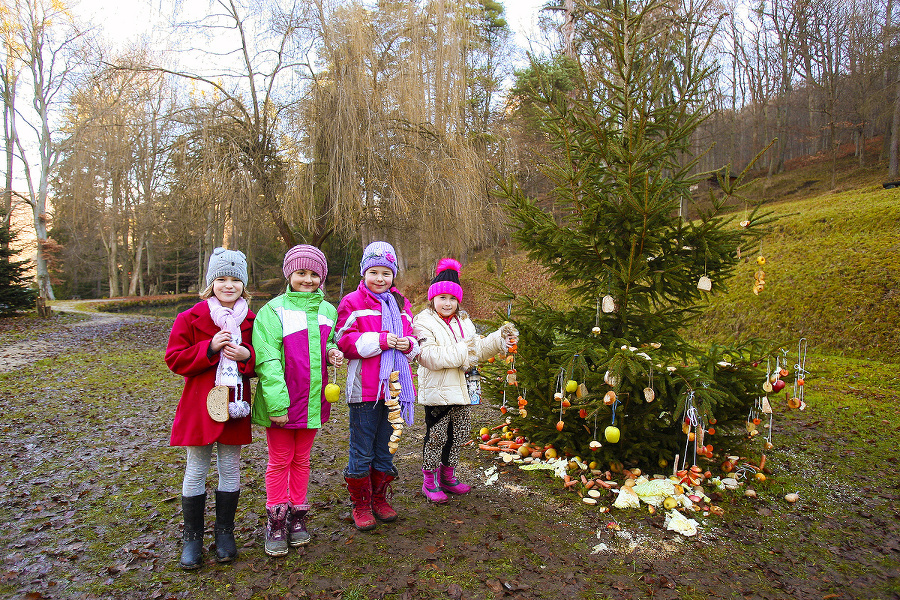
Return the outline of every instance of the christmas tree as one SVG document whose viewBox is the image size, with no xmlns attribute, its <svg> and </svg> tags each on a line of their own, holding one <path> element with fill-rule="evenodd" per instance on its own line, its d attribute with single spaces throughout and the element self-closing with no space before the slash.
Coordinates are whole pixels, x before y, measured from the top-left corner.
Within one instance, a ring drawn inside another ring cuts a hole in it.
<svg viewBox="0 0 900 600">
<path fill-rule="evenodd" d="M 0 213 L 0 315 L 8 315 L 20 310 L 33 308 L 36 294 L 30 286 L 30 278 L 27 272 L 29 261 L 22 261 L 12 260 L 19 252 L 12 249 L 10 243 L 16 238 L 11 230 L 9 221 L 1 211 Z"/>
<path fill-rule="evenodd" d="M 540 165 L 555 187 L 548 201 L 528 198 L 513 180 L 501 182 L 501 194 L 508 200 L 517 243 L 559 285 L 570 290 L 570 303 L 559 308 L 527 296 L 511 297 L 512 317 L 521 332 L 515 363 L 494 374 L 488 386 L 509 405 L 501 409 L 530 440 L 603 463 L 616 462 L 654 467 L 670 463 L 675 454 L 688 455 L 687 466 L 714 444 L 715 423 L 736 425 L 746 417 L 765 375 L 751 363 L 763 353 L 757 343 L 701 349 L 678 332 L 697 315 L 706 294 L 719 290 L 738 263 L 741 246 L 747 247 L 769 220 L 756 209 L 741 223 L 723 213 L 729 194 L 736 192 L 727 173 L 717 181 L 725 194 L 709 194 L 702 205 L 693 201 L 691 187 L 711 175 L 697 175 L 692 136 L 704 118 L 711 76 L 703 61 L 703 36 L 686 33 L 696 16 L 679 14 L 666 2 L 619 2 L 594 7 L 579 3 L 579 44 L 577 85 L 569 93 L 553 73 L 541 78 L 545 66 L 535 61 L 528 76 L 531 98 L 519 104 L 541 108 L 538 122 L 549 148 Z"/>
</svg>

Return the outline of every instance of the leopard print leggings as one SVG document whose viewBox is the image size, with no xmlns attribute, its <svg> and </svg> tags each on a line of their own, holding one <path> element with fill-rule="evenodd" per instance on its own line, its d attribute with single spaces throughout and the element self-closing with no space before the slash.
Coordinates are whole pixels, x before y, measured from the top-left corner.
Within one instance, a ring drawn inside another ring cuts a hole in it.
<svg viewBox="0 0 900 600">
<path fill-rule="evenodd" d="M 434 471 L 442 464 L 446 466 L 456 466 L 459 461 L 460 448 L 470 435 L 471 405 L 452 405 L 450 406 L 425 406 L 425 422 L 426 428 L 423 446 L 423 469 L 430 471 Z"/>
</svg>

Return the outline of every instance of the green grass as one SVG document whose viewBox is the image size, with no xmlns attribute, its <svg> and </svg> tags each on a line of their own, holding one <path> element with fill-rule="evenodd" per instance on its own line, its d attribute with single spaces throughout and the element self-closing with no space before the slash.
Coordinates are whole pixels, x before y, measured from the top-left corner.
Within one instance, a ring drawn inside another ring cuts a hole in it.
<svg viewBox="0 0 900 600">
<path fill-rule="evenodd" d="M 797 339 L 806 338 L 811 349 L 892 361 L 900 359 L 900 337 L 897 330 L 900 314 L 900 190 L 871 187 L 781 204 L 776 209 L 780 218 L 758 248 L 748 251 L 734 278 L 726 282 L 715 282 L 708 308 L 689 333 L 694 338 L 726 339 L 755 337 L 771 339 L 791 350 L 796 350 Z M 765 288 L 758 296 L 752 293 L 754 272 L 761 268 L 765 273 Z M 757 256 L 764 256 L 767 262 L 761 267 L 757 263 Z"/>
</svg>

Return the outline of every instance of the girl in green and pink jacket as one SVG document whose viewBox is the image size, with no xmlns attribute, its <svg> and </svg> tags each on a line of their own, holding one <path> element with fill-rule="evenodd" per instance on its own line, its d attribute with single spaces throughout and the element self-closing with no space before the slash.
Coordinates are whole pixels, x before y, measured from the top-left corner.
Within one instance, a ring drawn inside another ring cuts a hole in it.
<svg viewBox="0 0 900 600">
<path fill-rule="evenodd" d="M 272 556 L 285 555 L 289 546 L 300 546 L 310 541 L 306 520 L 308 510 L 307 491 L 310 474 L 310 454 L 315 435 L 330 417 L 330 405 L 323 395 L 328 380 L 328 363 L 341 366 L 344 355 L 337 349 L 334 338 L 337 309 L 325 299 L 321 286 L 327 276 L 327 262 L 320 249 L 307 245 L 298 245 L 288 251 L 283 262 L 283 272 L 289 283 L 287 291 L 267 303 L 258 313 L 253 330 L 253 344 L 257 355 L 256 370 L 259 380 L 252 410 L 252 422 L 265 427 L 269 458 L 265 477 L 267 519 L 265 552 Z"/>
</svg>

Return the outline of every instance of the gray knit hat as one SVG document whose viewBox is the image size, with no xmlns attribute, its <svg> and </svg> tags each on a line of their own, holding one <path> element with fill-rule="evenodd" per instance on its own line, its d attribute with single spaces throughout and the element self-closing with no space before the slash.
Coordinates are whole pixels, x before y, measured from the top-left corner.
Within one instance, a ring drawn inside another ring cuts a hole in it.
<svg viewBox="0 0 900 600">
<path fill-rule="evenodd" d="M 217 277 L 230 276 L 238 279 L 246 286 L 248 282 L 248 277 L 246 257 L 242 252 L 219 247 L 215 249 L 210 257 L 209 264 L 206 276 L 206 282 L 209 286 Z"/>
</svg>

